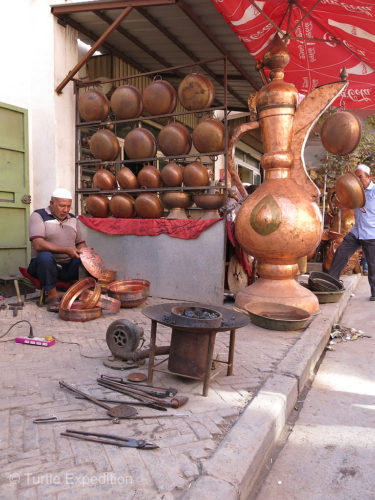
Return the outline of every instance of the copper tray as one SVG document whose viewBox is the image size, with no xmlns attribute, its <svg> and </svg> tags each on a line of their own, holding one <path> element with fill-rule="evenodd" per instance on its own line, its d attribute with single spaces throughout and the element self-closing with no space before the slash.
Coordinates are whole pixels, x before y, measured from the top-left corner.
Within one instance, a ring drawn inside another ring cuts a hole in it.
<svg viewBox="0 0 375 500">
<path fill-rule="evenodd" d="M 250 304 L 246 305 L 245 308 L 249 313 L 252 323 L 266 329 L 282 331 L 287 331 L 298 330 L 306 327 L 311 317 L 310 313 L 302 309 L 295 307 L 277 303 L 258 302 L 260 303 Z"/>
<path fill-rule="evenodd" d="M 82 248 L 80 251 L 80 258 L 82 263 L 85 268 L 90 274 L 96 278 L 99 278 L 106 274 L 106 269 L 104 264 L 100 256 L 95 252 L 93 248 Z"/>
</svg>

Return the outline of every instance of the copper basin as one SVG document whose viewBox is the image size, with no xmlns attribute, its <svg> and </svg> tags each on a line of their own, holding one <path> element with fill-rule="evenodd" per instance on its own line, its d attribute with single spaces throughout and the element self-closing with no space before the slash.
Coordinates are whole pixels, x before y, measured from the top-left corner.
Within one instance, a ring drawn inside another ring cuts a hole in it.
<svg viewBox="0 0 375 500">
<path fill-rule="evenodd" d="M 152 193 L 142 193 L 136 198 L 135 203 L 135 207 L 136 213 L 139 217 L 144 218 L 159 218 L 163 215 L 164 208 L 162 203 L 158 196 Z"/>
<path fill-rule="evenodd" d="M 337 111 L 337 112 L 327 117 L 322 126 L 321 131 L 321 137 L 322 143 L 326 150 L 332 153 L 340 155 L 345 155 L 354 151 L 358 145 L 361 137 L 361 123 L 357 116 L 347 111 Z"/>
<path fill-rule="evenodd" d="M 117 189 L 117 185 L 115 176 L 109 171 L 107 169 L 101 168 L 94 174 L 93 179 L 93 186 L 102 190 L 113 190 Z"/>
<path fill-rule="evenodd" d="M 211 118 L 206 119 L 201 121 L 194 129 L 192 135 L 192 140 L 195 147 L 200 153 L 207 153 L 221 151 L 224 149 L 224 127 L 223 123 L 215 119 Z"/>
<path fill-rule="evenodd" d="M 162 168 L 161 173 L 161 178 L 163 182 L 166 186 L 172 187 L 181 186 L 183 178 L 183 171 L 181 167 L 177 163 L 173 162 L 170 162 Z"/>
<path fill-rule="evenodd" d="M 192 196 L 185 192 L 165 192 L 161 195 L 161 199 L 164 205 L 168 208 L 181 208 L 185 209 L 189 207 L 193 204 Z"/>
<path fill-rule="evenodd" d="M 141 188 L 156 188 L 161 186 L 161 176 L 160 172 L 157 168 L 152 165 L 146 165 L 138 172 L 137 179 L 138 183 Z"/>
<path fill-rule="evenodd" d="M 124 85 L 117 88 L 113 93 L 111 97 L 110 104 L 113 111 L 117 118 L 122 119 L 128 119 L 135 118 L 141 115 L 143 107 L 142 99 L 142 95 L 140 91 L 135 87 L 131 85 Z"/>
<path fill-rule="evenodd" d="M 135 216 L 135 200 L 131 195 L 127 194 L 115 194 L 109 202 L 109 207 L 111 212 L 114 217 L 119 218 L 131 218 Z"/>
<path fill-rule="evenodd" d="M 191 163 L 184 167 L 183 172 L 183 181 L 185 185 L 189 187 L 200 186 L 207 186 L 209 183 L 209 175 L 207 169 L 200 161 L 196 161 Z"/>
<path fill-rule="evenodd" d="M 117 181 L 122 189 L 136 189 L 139 187 L 138 182 L 136 176 L 131 170 L 130 168 L 126 167 L 122 167 L 118 172 L 116 176 L 117 180 Z"/>
<path fill-rule="evenodd" d="M 117 138 L 114 133 L 107 129 L 101 129 L 96 132 L 92 136 L 89 141 L 90 150 L 93 156 L 104 161 L 112 161 L 116 159 L 119 153 L 120 147 Z"/>
<path fill-rule="evenodd" d="M 254 324 L 267 329 L 282 331 L 290 331 L 304 328 L 307 324 L 311 317 L 310 313 L 302 309 L 295 307 L 277 303 L 258 302 L 253 304 L 246 305 L 245 308 L 249 313 L 251 320 Z"/>
<path fill-rule="evenodd" d="M 208 193 L 206 194 L 193 195 L 193 199 L 196 205 L 200 208 L 206 210 L 216 210 L 224 205 L 226 199 L 226 195 L 222 193 Z"/>
<path fill-rule="evenodd" d="M 150 158 L 155 156 L 156 152 L 156 141 L 154 135 L 148 130 L 142 127 L 139 127 L 134 129 L 127 134 L 125 138 L 124 144 L 124 148 L 127 155 L 131 159 Z"/>
<path fill-rule="evenodd" d="M 96 89 L 90 89 L 80 95 L 78 102 L 78 107 L 79 113 L 83 121 L 104 121 L 108 116 L 110 107 L 109 102 L 106 96 L 100 91 Z"/>
<path fill-rule="evenodd" d="M 172 114 L 177 104 L 177 93 L 173 86 L 165 80 L 159 79 L 160 80 L 155 80 L 144 89 L 143 94 L 143 103 L 144 109 L 148 111 L 152 115 Z"/>
<path fill-rule="evenodd" d="M 186 155 L 188 154 L 191 148 L 192 139 L 190 134 L 187 128 L 183 124 L 176 122 L 167 125 L 161 130 L 158 136 L 158 142 L 159 148 L 165 156 Z"/>
<path fill-rule="evenodd" d="M 352 172 L 347 172 L 339 177 L 336 181 L 335 186 L 335 195 L 333 201 L 335 205 L 339 208 L 353 209 L 360 208 L 364 206 L 366 201 L 364 190 L 362 185 L 358 177 Z"/>
<path fill-rule="evenodd" d="M 215 90 L 212 81 L 205 75 L 197 73 L 191 73 L 184 78 L 180 84 L 178 90 L 178 97 L 182 105 L 188 110 L 196 110 L 210 107 L 215 97 Z"/>
<path fill-rule="evenodd" d="M 150 292 L 150 282 L 146 280 L 138 279 L 128 279 L 111 283 L 108 287 L 108 296 L 118 299 L 121 303 L 121 307 L 124 308 L 136 307 L 140 305 L 145 302 Z"/>
<path fill-rule="evenodd" d="M 109 201 L 107 197 L 103 195 L 97 195 L 93 194 L 88 196 L 85 203 L 86 205 L 86 211 L 94 217 L 103 218 L 108 217 L 109 211 Z"/>
</svg>

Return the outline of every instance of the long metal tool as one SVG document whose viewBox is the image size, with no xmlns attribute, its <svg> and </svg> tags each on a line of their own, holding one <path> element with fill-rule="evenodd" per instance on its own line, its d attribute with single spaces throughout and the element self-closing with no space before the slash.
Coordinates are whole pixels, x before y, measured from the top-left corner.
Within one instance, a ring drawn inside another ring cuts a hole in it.
<svg viewBox="0 0 375 500">
<path fill-rule="evenodd" d="M 184 396 L 176 396 L 166 401 L 157 398 L 150 395 L 145 395 L 145 393 L 138 391 L 133 388 L 127 387 L 120 383 L 112 382 L 99 378 L 97 380 L 98 384 L 105 387 L 116 391 L 125 394 L 129 395 L 134 398 L 144 402 L 154 402 L 159 405 L 174 408 L 178 408 L 185 404 L 188 400 L 188 398 Z"/>
<path fill-rule="evenodd" d="M 75 394 L 78 394 L 82 396 L 86 399 L 106 409 L 108 414 L 112 417 L 119 418 L 124 418 L 132 416 L 137 414 L 137 410 L 131 406 L 125 405 L 119 405 L 111 407 L 105 403 L 101 402 L 97 399 L 88 394 L 81 391 L 74 387 L 67 384 L 63 381 L 59 381 L 59 386 L 67 389 Z"/>
<path fill-rule="evenodd" d="M 32 423 L 39 424 L 77 422 L 100 421 L 111 421 L 115 424 L 119 424 L 123 420 L 137 420 L 158 418 L 173 417 L 188 417 L 191 415 L 188 413 L 172 413 L 174 414 L 152 415 L 146 415 L 142 416 L 140 415 L 128 417 L 112 418 L 108 417 L 98 418 L 72 418 L 60 419 L 55 416 L 43 418 L 34 419 Z"/>
<path fill-rule="evenodd" d="M 68 429 L 64 432 L 60 433 L 60 435 L 104 444 L 108 444 L 117 446 L 122 447 L 130 447 L 140 449 L 153 449 L 160 447 L 154 443 L 149 442 L 145 440 L 138 440 L 131 438 L 123 438 L 123 437 L 110 434 L 105 434 L 89 432 L 73 430 Z"/>
<path fill-rule="evenodd" d="M 167 408 L 164 407 L 153 403 L 146 403 L 139 401 L 121 401 L 103 398 L 99 398 L 98 401 L 110 403 L 125 404 L 135 406 L 142 406 L 146 407 L 160 411 L 167 411 Z M 76 396 L 76 399 L 86 399 L 82 396 Z"/>
<path fill-rule="evenodd" d="M 121 377 L 111 376 L 105 375 L 101 375 L 100 378 L 104 380 L 107 380 L 116 382 L 121 383 L 127 386 L 138 387 L 142 388 L 140 390 L 148 393 L 157 397 L 172 397 L 176 395 L 178 391 L 174 388 L 169 387 L 169 388 L 153 386 L 154 385 L 130 382 Z"/>
</svg>

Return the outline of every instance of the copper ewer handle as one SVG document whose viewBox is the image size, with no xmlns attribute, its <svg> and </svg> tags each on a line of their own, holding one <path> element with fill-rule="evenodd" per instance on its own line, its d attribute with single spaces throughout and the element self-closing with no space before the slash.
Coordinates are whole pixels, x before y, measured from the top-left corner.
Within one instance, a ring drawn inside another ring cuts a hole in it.
<svg viewBox="0 0 375 500">
<path fill-rule="evenodd" d="M 229 142 L 228 147 L 228 169 L 231 176 L 233 182 L 244 199 L 248 194 L 243 185 L 237 171 L 236 171 L 234 159 L 234 152 L 235 146 L 239 139 L 246 133 L 251 130 L 255 129 L 259 127 L 259 121 L 249 122 L 241 125 L 234 130 Z"/>
</svg>

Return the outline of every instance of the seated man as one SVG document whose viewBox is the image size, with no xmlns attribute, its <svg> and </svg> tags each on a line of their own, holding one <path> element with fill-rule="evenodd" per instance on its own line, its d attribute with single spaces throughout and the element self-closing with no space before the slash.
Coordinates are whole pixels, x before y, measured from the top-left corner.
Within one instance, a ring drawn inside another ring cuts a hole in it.
<svg viewBox="0 0 375 500">
<path fill-rule="evenodd" d="M 79 249 L 86 246 L 80 231 L 76 217 L 69 213 L 72 202 L 72 195 L 68 190 L 58 187 L 52 194 L 49 207 L 36 210 L 31 214 L 29 224 L 29 237 L 31 241 L 31 259 L 28 269 L 29 274 L 39 279 L 42 287 L 47 293 L 48 310 L 53 311 L 58 310 L 59 299 L 56 287 L 57 279 L 64 281 L 78 280 L 79 256 Z"/>
</svg>

